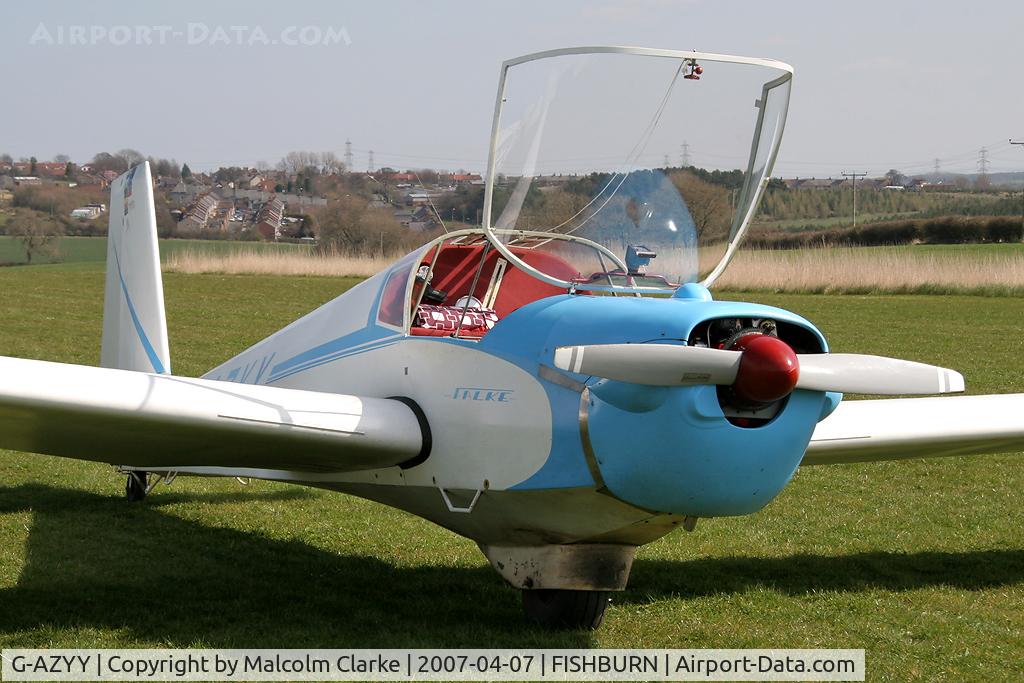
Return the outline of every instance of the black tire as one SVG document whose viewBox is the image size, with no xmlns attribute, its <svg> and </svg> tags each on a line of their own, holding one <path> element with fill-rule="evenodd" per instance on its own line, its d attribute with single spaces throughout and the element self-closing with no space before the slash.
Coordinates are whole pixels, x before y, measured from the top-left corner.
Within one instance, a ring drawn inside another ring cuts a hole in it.
<svg viewBox="0 0 1024 683">
<path fill-rule="evenodd" d="M 148 477 L 147 472 L 137 471 L 135 472 L 130 472 L 127 477 L 126 488 L 126 499 L 130 502 L 138 502 L 144 500 L 147 494 L 146 489 L 147 487 Z"/>
<path fill-rule="evenodd" d="M 547 589 L 522 590 L 523 608 L 529 620 L 544 627 L 562 629 L 596 629 L 602 623 L 605 611 L 609 603 L 609 592 L 599 591 Z"/>
</svg>

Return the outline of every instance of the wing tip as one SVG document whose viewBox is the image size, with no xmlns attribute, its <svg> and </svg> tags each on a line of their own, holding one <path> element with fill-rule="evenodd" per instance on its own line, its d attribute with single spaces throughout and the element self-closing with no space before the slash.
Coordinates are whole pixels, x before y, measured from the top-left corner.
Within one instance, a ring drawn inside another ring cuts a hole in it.
<svg viewBox="0 0 1024 683">
<path fill-rule="evenodd" d="M 956 371 L 950 370 L 946 370 L 946 381 L 948 388 L 946 393 L 957 393 L 965 391 L 965 380 L 962 374 Z"/>
</svg>

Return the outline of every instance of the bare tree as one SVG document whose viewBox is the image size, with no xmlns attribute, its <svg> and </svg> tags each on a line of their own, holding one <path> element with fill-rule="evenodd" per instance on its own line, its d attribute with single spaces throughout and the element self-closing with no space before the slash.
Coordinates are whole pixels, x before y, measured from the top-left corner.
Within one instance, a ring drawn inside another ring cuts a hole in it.
<svg viewBox="0 0 1024 683">
<path fill-rule="evenodd" d="M 321 156 L 321 165 L 323 173 L 328 175 L 335 174 L 340 174 L 346 170 L 344 164 L 334 152 L 329 151 L 323 153 Z"/>
<path fill-rule="evenodd" d="M 890 169 L 885 175 L 886 184 L 890 186 L 902 186 L 906 181 L 906 177 L 898 169 Z"/>
<path fill-rule="evenodd" d="M 670 174 L 670 179 L 682 196 L 694 221 L 698 239 L 708 242 L 727 236 L 731 215 L 728 192 L 724 187 L 707 182 L 688 171 L 677 171 Z"/>
<path fill-rule="evenodd" d="M 145 158 L 141 153 L 136 150 L 127 148 L 118 151 L 114 156 L 122 160 L 126 169 L 144 160 Z"/>
<path fill-rule="evenodd" d="M 320 250 L 360 255 L 378 254 L 382 248 L 386 254 L 409 247 L 417 243 L 417 236 L 404 229 L 389 210 L 370 208 L 365 197 L 345 196 L 320 213 L 317 223 Z"/>
<path fill-rule="evenodd" d="M 60 238 L 63 233 L 62 225 L 56 220 L 42 217 L 35 211 L 24 209 L 20 209 L 15 212 L 8 227 L 8 234 L 13 236 L 21 242 L 26 254 L 26 262 L 31 265 L 34 258 L 45 255 L 55 255 L 59 253 Z"/>
<path fill-rule="evenodd" d="M 120 174 L 127 170 L 127 166 L 123 158 L 104 152 L 100 152 L 95 154 L 90 165 L 97 171 L 105 171 L 109 170 Z"/>
<path fill-rule="evenodd" d="M 314 152 L 304 151 L 291 151 L 285 155 L 277 165 L 278 169 L 289 174 L 295 174 L 302 173 L 306 175 L 319 175 L 322 169 L 322 158 L 320 154 Z"/>
</svg>

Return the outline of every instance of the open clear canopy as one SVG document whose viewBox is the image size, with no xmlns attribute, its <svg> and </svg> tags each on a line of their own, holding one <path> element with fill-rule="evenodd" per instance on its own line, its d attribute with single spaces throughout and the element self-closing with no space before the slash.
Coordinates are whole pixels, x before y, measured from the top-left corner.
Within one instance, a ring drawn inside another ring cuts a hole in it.
<svg viewBox="0 0 1024 683">
<path fill-rule="evenodd" d="M 783 131 L 789 99 L 792 68 L 780 62 L 722 55 L 638 48 L 586 47 L 536 53 L 503 63 L 491 139 L 484 214 L 490 241 L 504 256 L 543 281 L 571 289 L 663 293 L 689 281 L 711 285 L 738 246 L 769 177 Z M 548 252 L 543 268 L 531 267 L 516 255 L 527 249 Z"/>
</svg>

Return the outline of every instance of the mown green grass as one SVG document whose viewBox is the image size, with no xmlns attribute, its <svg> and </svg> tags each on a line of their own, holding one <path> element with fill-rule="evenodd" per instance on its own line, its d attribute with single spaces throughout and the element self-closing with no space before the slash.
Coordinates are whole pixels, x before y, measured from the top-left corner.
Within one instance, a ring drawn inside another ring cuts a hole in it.
<svg viewBox="0 0 1024 683">
<path fill-rule="evenodd" d="M 136 506 L 121 501 L 122 479 L 102 465 L 0 451 L 0 646 L 500 647 L 864 647 L 870 680 L 1020 680 L 1024 674 L 1024 461 L 1017 455 L 808 468 L 764 511 L 746 518 L 702 520 L 693 533 L 677 532 L 640 550 L 628 591 L 616 597 L 599 632 L 550 633 L 529 627 L 521 619 L 518 594 L 503 585 L 472 543 L 404 513 L 344 495 L 260 482 L 244 488 L 233 481 L 182 479 Z M 835 350 L 893 355 L 960 368 L 972 393 L 1024 390 L 1024 298 L 778 295 L 729 293 L 727 297 L 760 301 L 798 311 L 821 326 Z M 196 375 L 347 288 L 352 280 L 170 275 L 165 276 L 173 364 L 177 373 Z M 0 268 L 0 354 L 89 363 L 97 361 L 103 279 L 100 267 Z"/>
<path fill-rule="evenodd" d="M 225 254 L 241 250 L 246 251 L 294 250 L 307 251 L 311 248 L 301 244 L 248 242 L 213 240 L 163 239 L 159 241 L 162 258 L 188 250 L 211 254 Z M 104 262 L 106 258 L 106 237 L 80 237 L 71 236 L 61 238 L 55 253 L 41 254 L 32 258 L 35 263 L 81 263 Z M 27 263 L 24 247 L 18 238 L 10 236 L 0 236 L 0 265 L 15 265 Z"/>
</svg>

